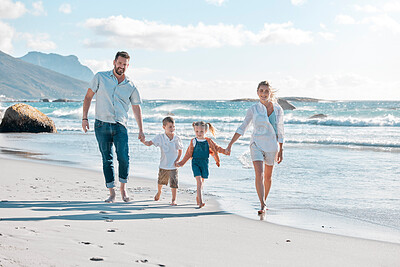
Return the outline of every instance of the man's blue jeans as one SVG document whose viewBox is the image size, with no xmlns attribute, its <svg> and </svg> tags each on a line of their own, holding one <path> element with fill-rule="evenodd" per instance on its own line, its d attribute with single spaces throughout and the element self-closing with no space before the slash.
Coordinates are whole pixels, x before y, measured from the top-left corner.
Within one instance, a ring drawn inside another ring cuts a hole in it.
<svg viewBox="0 0 400 267">
<path fill-rule="evenodd" d="M 115 187 L 114 171 L 113 160 L 113 154 L 112 147 L 114 143 L 118 162 L 119 178 L 120 183 L 127 183 L 128 176 L 129 170 L 129 157 L 128 136 L 127 129 L 122 124 L 116 123 L 109 123 L 96 120 L 95 123 L 95 132 L 96 138 L 98 142 L 100 151 L 102 155 L 103 171 L 105 178 L 107 188 L 111 188 Z"/>
</svg>

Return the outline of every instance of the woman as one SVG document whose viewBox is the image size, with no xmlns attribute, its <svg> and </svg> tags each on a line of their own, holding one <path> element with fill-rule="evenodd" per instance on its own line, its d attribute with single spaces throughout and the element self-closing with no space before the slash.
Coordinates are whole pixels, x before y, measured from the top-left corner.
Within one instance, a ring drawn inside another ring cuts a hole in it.
<svg viewBox="0 0 400 267">
<path fill-rule="evenodd" d="M 283 139 L 284 135 L 283 118 L 283 110 L 277 102 L 275 98 L 275 91 L 272 89 L 267 81 L 261 81 L 258 86 L 257 91 L 260 101 L 252 106 L 247 112 L 247 114 L 241 126 L 236 131 L 229 144 L 226 149 L 229 154 L 232 146 L 247 129 L 252 121 L 254 127 L 250 143 L 250 150 L 255 172 L 255 184 L 261 207 L 258 214 L 264 214 L 266 209 L 266 201 L 271 185 L 271 179 L 275 160 L 279 164 L 283 159 Z"/>
</svg>

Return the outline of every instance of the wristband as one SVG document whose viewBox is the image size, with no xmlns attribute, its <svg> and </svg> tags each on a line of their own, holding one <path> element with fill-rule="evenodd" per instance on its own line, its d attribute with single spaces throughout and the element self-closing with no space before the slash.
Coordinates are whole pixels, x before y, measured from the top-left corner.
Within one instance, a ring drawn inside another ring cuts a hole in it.
<svg viewBox="0 0 400 267">
<path fill-rule="evenodd" d="M 88 119 L 87 118 L 83 118 L 82 121 L 84 120 L 88 121 Z"/>
</svg>

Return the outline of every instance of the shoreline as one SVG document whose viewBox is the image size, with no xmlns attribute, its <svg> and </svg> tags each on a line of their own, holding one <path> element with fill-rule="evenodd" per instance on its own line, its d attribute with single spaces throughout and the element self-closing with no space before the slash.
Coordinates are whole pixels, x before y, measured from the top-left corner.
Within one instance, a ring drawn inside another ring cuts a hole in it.
<svg viewBox="0 0 400 267">
<path fill-rule="evenodd" d="M 266 217 L 262 218 L 262 221 L 280 226 L 290 227 L 296 229 L 309 231 L 326 234 L 331 234 L 345 237 L 358 238 L 374 241 L 393 243 L 399 245 L 400 241 L 399 230 L 389 226 L 377 224 L 369 221 L 357 218 L 347 217 L 343 215 L 317 210 L 308 210 L 304 209 L 300 212 L 295 208 L 272 208 L 267 212 Z M 101 169 L 88 168 L 81 166 L 75 166 L 75 162 L 70 161 L 39 158 L 46 154 L 10 148 L 0 147 L 0 158 L 37 163 L 46 165 L 66 167 L 86 171 L 96 172 L 102 178 L 102 173 Z M 222 209 L 224 212 L 250 220 L 259 221 L 260 217 L 256 214 L 256 210 L 246 206 L 248 209 L 236 212 L 229 211 L 229 207 L 225 206 L 223 197 L 206 191 L 204 195 L 213 199 L 217 204 L 219 209 Z M 150 183 L 154 183 L 154 189 L 158 179 L 147 177 L 148 172 L 139 174 L 141 180 L 143 179 Z M 193 194 L 196 187 L 180 180 L 180 186 Z M 163 192 L 167 189 L 168 193 L 168 188 L 164 186 Z M 313 218 L 312 223 L 307 218 Z M 193 186 L 194 189 L 188 189 Z"/>
<path fill-rule="evenodd" d="M 390 266 L 400 264 L 400 248 L 399 244 L 322 233 L 248 219 L 222 210 L 214 197 L 206 196 L 206 208 L 196 209 L 193 192 L 182 186 L 178 193 L 178 207 L 169 207 L 170 191 L 166 188 L 163 193 L 161 201 L 156 202 L 152 199 L 156 191 L 155 181 L 144 178 L 134 177 L 128 184 L 128 189 L 135 199 L 130 203 L 122 203 L 118 194 L 116 203 L 108 204 L 101 201 L 107 194 L 101 172 L 24 160 L 9 159 L 0 157 L 0 164 L 8 168 L 2 168 L 3 193 L 0 198 L 1 219 L 0 224 L 0 265 L 14 264 L 18 266 L 25 266 L 35 262 L 35 266 L 87 266 L 92 258 L 103 259 L 102 263 L 113 266 L 141 264 L 145 262 L 167 266 L 244 266 L 259 266 L 267 264 L 275 266 L 319 266 L 356 265 L 369 266 L 386 265 Z"/>
</svg>

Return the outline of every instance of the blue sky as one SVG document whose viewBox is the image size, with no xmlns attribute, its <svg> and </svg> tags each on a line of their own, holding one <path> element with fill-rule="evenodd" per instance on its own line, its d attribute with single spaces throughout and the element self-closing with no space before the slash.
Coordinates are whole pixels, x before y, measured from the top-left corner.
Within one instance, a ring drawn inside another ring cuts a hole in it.
<svg viewBox="0 0 400 267">
<path fill-rule="evenodd" d="M 133 0 L 111 1 L 60 1 L 56 0 L 28 1 L 0 0 L 0 50 L 18 58 L 30 51 L 78 56 L 80 62 L 91 68 L 94 72 L 111 69 L 113 57 L 118 50 L 127 50 L 132 57 L 128 75 L 133 78 L 143 97 L 147 99 L 226 99 L 256 97 L 256 87 L 259 81 L 268 80 L 278 91 L 278 96 L 305 96 L 325 99 L 400 100 L 400 52 L 400 0 L 394 0 L 346 0 L 337 1 L 295 0 L 256 0 L 246 1 L 224 0 L 156 0 L 137 1 Z"/>
</svg>

